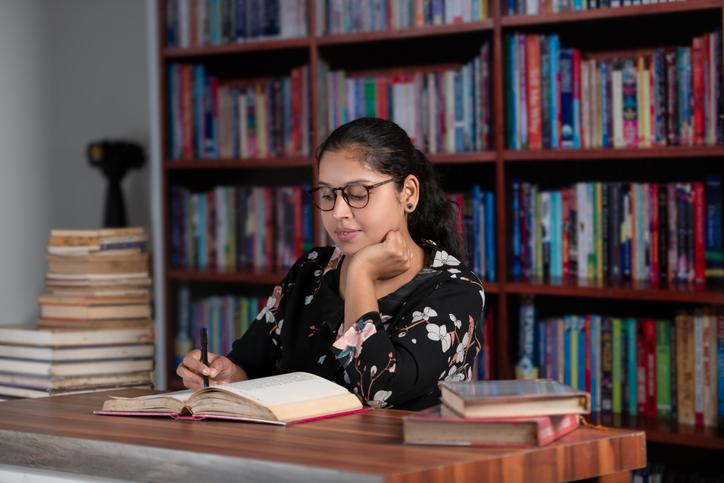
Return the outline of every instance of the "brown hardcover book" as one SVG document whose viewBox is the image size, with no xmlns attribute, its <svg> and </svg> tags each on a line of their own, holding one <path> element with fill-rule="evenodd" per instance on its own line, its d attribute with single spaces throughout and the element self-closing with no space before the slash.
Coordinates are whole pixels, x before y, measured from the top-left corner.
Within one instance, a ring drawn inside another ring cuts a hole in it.
<svg viewBox="0 0 724 483">
<path fill-rule="evenodd" d="M 33 398 L 76 394 L 94 392 L 105 391 L 117 389 L 151 389 L 152 385 L 149 383 L 137 385 L 108 386 L 69 390 L 63 389 L 38 389 L 16 386 L 9 386 L 0 384 L 0 395 L 21 398 Z"/>
<path fill-rule="evenodd" d="M 127 228 L 113 228 L 93 230 L 71 230 L 61 229 L 51 230 L 48 245 L 53 246 L 77 246 L 84 245 L 88 246 L 99 245 L 110 240 L 117 241 L 124 238 L 135 241 L 140 240 L 146 240 L 145 230 L 141 227 L 131 227 Z"/>
<path fill-rule="evenodd" d="M 34 346 L 75 346 L 124 344 L 137 343 L 151 343 L 154 339 L 153 327 L 148 326 L 144 327 L 81 330 L 69 329 L 37 329 L 26 327 L 1 326 L 0 331 L 0 339 L 3 343 Z"/>
<path fill-rule="evenodd" d="M 68 347 L 11 345 L 0 343 L 0 355 L 5 358 L 46 361 L 52 362 L 109 359 L 138 358 L 148 358 L 154 356 L 154 344 L 98 345 L 94 346 Z"/>
<path fill-rule="evenodd" d="M 104 359 L 81 361 L 67 361 L 59 362 L 4 358 L 0 358 L 0 372 L 44 376 L 73 376 L 92 375 L 113 374 L 153 370 L 153 358 L 133 359 Z"/>
<path fill-rule="evenodd" d="M 63 319 L 41 318 L 37 320 L 37 325 L 39 329 L 50 328 L 83 329 L 123 328 L 148 327 L 152 327 L 152 322 L 149 318 L 131 319 Z"/>
<path fill-rule="evenodd" d="M 104 255 L 67 256 L 51 255 L 47 255 L 48 267 L 48 272 L 58 274 L 98 274 L 121 273 L 148 273 L 149 267 L 149 260 L 148 253 L 140 253 L 138 254 L 118 256 Z"/>
<path fill-rule="evenodd" d="M 166 416 L 193 419 L 213 418 L 259 422 L 284 425 L 362 411 L 363 407 L 359 399 L 345 388 L 319 376 L 302 372 L 291 373 L 237 382 L 196 390 L 189 390 L 130 398 L 112 396 L 104 402 L 102 409 L 95 414 L 130 416 Z"/>
<path fill-rule="evenodd" d="M 152 384 L 152 373 L 148 371 L 139 371 L 126 373 L 112 374 L 67 376 L 43 376 L 0 372 L 0 384 L 7 386 L 19 386 L 39 390 L 79 390 L 97 387 L 119 387 Z"/>
<path fill-rule="evenodd" d="M 570 387 L 549 379 L 537 379 L 535 380 L 516 380 L 453 382 L 443 381 L 439 383 L 443 403 L 460 415 L 466 417 L 516 417 L 567 414 L 590 414 L 590 395 L 583 391 L 574 390 Z"/>
<path fill-rule="evenodd" d="M 81 305 L 47 304 L 40 304 L 40 314 L 41 318 L 52 319 L 130 319 L 151 318 L 151 308 L 149 304 L 122 305 Z"/>
<path fill-rule="evenodd" d="M 435 444 L 494 447 L 526 447 L 545 446 L 578 428 L 580 415 L 576 414 L 545 416 L 498 418 L 462 418 L 453 411 L 443 405 L 440 405 L 402 417 L 404 442 L 416 444 Z"/>
<path fill-rule="evenodd" d="M 92 306 L 115 305 L 131 305 L 148 304 L 150 301 L 150 296 L 147 292 L 137 295 L 115 296 L 97 296 L 93 297 L 81 296 L 67 296 L 51 294 L 46 293 L 39 296 L 38 301 L 40 304 L 59 305 L 75 305 Z"/>
</svg>

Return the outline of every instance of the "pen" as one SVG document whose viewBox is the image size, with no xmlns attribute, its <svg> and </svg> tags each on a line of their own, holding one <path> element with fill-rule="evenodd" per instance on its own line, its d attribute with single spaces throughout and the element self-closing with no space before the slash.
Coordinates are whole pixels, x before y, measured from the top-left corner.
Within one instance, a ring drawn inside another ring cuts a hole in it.
<svg viewBox="0 0 724 483">
<path fill-rule="evenodd" d="M 201 362 L 208 367 L 208 337 L 206 328 L 200 328 L 201 348 Z M 204 383 L 205 388 L 209 387 L 209 379 L 207 375 L 203 375 Z"/>
</svg>

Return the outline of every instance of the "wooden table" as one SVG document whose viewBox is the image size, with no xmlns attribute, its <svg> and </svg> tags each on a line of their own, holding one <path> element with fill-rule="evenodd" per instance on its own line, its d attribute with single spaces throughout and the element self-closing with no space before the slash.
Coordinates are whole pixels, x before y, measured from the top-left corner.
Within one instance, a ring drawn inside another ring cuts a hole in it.
<svg viewBox="0 0 724 483">
<path fill-rule="evenodd" d="M 448 481 L 535 482 L 563 481 L 602 477 L 606 481 L 626 481 L 631 470 L 646 466 L 645 434 L 640 431 L 579 429 L 553 444 L 539 449 L 487 449 L 458 447 L 405 445 L 402 439 L 401 418 L 406 411 L 380 410 L 286 427 L 221 421 L 178 421 L 168 418 L 116 417 L 92 415 L 109 393 L 79 395 L 0 402 L 0 463 L 136 481 L 295 481 L 309 483 L 326 481 L 401 482 L 444 482 Z M 149 391 L 128 390 L 113 392 L 120 395 L 140 395 Z"/>
</svg>

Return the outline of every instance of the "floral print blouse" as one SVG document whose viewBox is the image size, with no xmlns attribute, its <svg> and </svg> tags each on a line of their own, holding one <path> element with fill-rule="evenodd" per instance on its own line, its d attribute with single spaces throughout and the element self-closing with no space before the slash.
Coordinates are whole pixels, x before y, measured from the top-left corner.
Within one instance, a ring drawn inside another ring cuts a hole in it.
<svg viewBox="0 0 724 483">
<path fill-rule="evenodd" d="M 379 312 L 364 313 L 343 335 L 344 302 L 339 293 L 340 270 L 344 257 L 336 247 L 316 247 L 297 260 L 280 285 L 275 287 L 264 308 L 244 335 L 234 342 L 228 357 L 252 378 L 297 371 L 314 373 L 347 387 L 369 406 L 417 410 L 439 403 L 438 380 L 471 380 L 474 359 L 480 348 L 476 328 L 480 322 L 485 299 L 483 288 L 478 278 L 457 259 L 431 242 L 425 242 L 428 264 L 408 283 L 378 300 Z"/>
</svg>

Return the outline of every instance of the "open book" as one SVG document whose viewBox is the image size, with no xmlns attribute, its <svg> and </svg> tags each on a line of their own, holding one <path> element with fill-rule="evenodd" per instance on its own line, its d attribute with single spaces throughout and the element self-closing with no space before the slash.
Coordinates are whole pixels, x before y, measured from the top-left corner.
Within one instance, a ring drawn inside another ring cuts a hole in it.
<svg viewBox="0 0 724 483">
<path fill-rule="evenodd" d="M 364 410 L 359 399 L 345 388 L 321 377 L 303 372 L 286 374 L 225 384 L 193 391 L 189 390 L 130 398 L 111 396 L 95 414 L 130 416 L 168 416 L 185 419 L 197 419 L 212 418 L 258 422 L 283 425 L 353 413 Z"/>
</svg>

